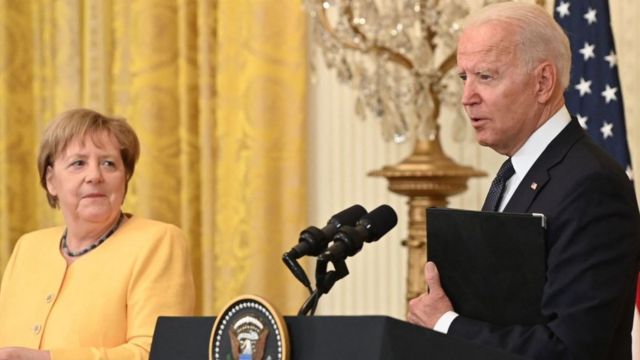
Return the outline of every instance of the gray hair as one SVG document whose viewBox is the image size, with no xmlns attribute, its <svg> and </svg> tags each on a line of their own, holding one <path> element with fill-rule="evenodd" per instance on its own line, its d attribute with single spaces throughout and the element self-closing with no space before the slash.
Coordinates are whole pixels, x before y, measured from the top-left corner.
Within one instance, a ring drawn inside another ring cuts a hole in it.
<svg viewBox="0 0 640 360">
<path fill-rule="evenodd" d="M 560 84 L 563 90 L 567 88 L 570 80 L 571 62 L 571 51 L 568 37 L 555 20 L 540 6 L 528 3 L 516 2 L 503 2 L 489 5 L 472 14 L 465 21 L 463 28 L 467 29 L 491 22 L 499 22 L 508 24 L 517 30 L 518 52 L 525 62 L 527 68 L 530 72 L 538 63 L 544 60 L 549 60 L 556 66 Z"/>
</svg>

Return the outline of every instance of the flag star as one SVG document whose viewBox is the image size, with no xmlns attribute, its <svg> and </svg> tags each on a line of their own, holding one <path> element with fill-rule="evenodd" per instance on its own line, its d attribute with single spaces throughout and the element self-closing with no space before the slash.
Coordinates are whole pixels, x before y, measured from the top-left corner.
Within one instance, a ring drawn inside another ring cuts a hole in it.
<svg viewBox="0 0 640 360">
<path fill-rule="evenodd" d="M 617 65 L 617 57 L 614 51 L 612 49 L 609 54 L 603 58 L 609 63 L 610 68 L 612 68 Z"/>
<path fill-rule="evenodd" d="M 585 16 L 583 16 L 587 21 L 590 26 L 593 23 L 597 22 L 596 15 L 597 11 L 594 9 L 590 7 L 589 6 L 588 12 L 583 15 Z"/>
<path fill-rule="evenodd" d="M 607 104 L 612 100 L 618 101 L 616 94 L 619 88 L 615 87 L 611 87 L 607 84 L 605 90 L 600 94 L 604 97 Z"/>
<path fill-rule="evenodd" d="M 567 2 L 561 1 L 559 6 L 557 7 L 556 8 L 556 12 L 557 11 L 560 17 L 560 18 L 564 18 L 566 16 L 570 15 L 569 8 L 570 4 Z"/>
<path fill-rule="evenodd" d="M 613 127 L 613 123 L 609 123 L 605 121 L 602 127 L 600 128 L 601 134 L 602 132 L 603 139 L 607 139 L 609 137 L 613 137 L 613 130 L 612 132 Z"/>
<path fill-rule="evenodd" d="M 581 127 L 586 130 L 588 129 L 587 123 L 588 119 L 588 117 L 587 116 L 583 116 L 579 114 L 576 114 L 576 115 Z"/>
<path fill-rule="evenodd" d="M 583 78 L 581 76 L 580 81 L 580 83 L 576 85 L 575 86 L 574 88 L 580 92 L 580 96 L 582 97 L 586 94 L 591 94 L 591 90 L 590 87 L 592 83 L 592 81 L 587 81 Z"/>
<path fill-rule="evenodd" d="M 574 121 L 578 122 L 582 129 L 601 144 L 615 158 L 631 181 L 635 181 L 631 166 L 624 123 L 624 113 L 622 107 L 623 90 L 618 79 L 618 61 L 609 17 L 609 5 L 612 1 L 554 0 L 549 8 L 560 25 L 567 34 L 572 34 L 570 40 L 575 66 L 573 70 L 570 85 L 565 93 L 568 104 L 573 104 Z M 606 117 L 605 113 L 616 114 L 616 118 Z"/>
<path fill-rule="evenodd" d="M 590 44 L 586 42 L 585 43 L 583 48 L 578 51 L 582 54 L 583 54 L 584 60 L 585 61 L 586 61 L 590 58 L 594 58 L 595 56 L 594 52 L 595 48 L 595 45 Z"/>
</svg>

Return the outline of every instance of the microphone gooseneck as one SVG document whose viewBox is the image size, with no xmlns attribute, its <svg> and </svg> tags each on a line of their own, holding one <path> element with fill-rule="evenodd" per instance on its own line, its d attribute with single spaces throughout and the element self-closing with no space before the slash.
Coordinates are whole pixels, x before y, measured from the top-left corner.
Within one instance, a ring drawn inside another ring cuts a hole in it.
<svg viewBox="0 0 640 360">
<path fill-rule="evenodd" d="M 296 278 L 311 292 L 313 292 L 310 282 L 304 270 L 296 260 L 306 255 L 316 256 L 320 254 L 327 248 L 328 244 L 336 233 L 344 226 L 354 225 L 361 217 L 367 213 L 366 209 L 360 205 L 356 204 L 333 215 L 328 221 L 326 226 L 321 229 L 311 226 L 302 231 L 299 236 L 299 240 L 298 244 L 291 248 L 291 250 L 283 254 L 282 260 Z"/>
</svg>

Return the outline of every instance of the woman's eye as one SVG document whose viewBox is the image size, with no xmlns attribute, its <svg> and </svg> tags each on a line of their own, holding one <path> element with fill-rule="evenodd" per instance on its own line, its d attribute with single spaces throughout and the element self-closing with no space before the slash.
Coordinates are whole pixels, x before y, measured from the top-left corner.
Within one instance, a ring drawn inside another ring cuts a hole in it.
<svg viewBox="0 0 640 360">
<path fill-rule="evenodd" d="M 72 167 L 80 167 L 84 165 L 85 163 L 85 161 L 83 160 L 75 160 L 70 163 L 71 168 Z"/>
<path fill-rule="evenodd" d="M 110 160 L 105 160 L 101 163 L 105 166 L 110 167 L 115 167 L 116 165 L 114 161 Z"/>
</svg>

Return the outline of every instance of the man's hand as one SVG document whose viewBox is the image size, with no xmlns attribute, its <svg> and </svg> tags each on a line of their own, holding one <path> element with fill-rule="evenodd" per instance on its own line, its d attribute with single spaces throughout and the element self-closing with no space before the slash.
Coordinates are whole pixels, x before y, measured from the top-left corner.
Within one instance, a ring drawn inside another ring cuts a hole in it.
<svg viewBox="0 0 640 360">
<path fill-rule="evenodd" d="M 50 355 L 48 351 L 40 351 L 38 350 L 20 347 L 6 347 L 4 348 L 0 348 L 0 360 L 50 360 Z"/>
<path fill-rule="evenodd" d="M 454 309 L 451 303 L 441 286 L 438 270 L 433 262 L 426 262 L 424 269 L 424 274 L 427 287 L 427 292 L 413 299 L 409 303 L 409 310 L 407 316 L 407 320 L 412 323 L 418 325 L 432 329 L 443 314 Z"/>
</svg>

